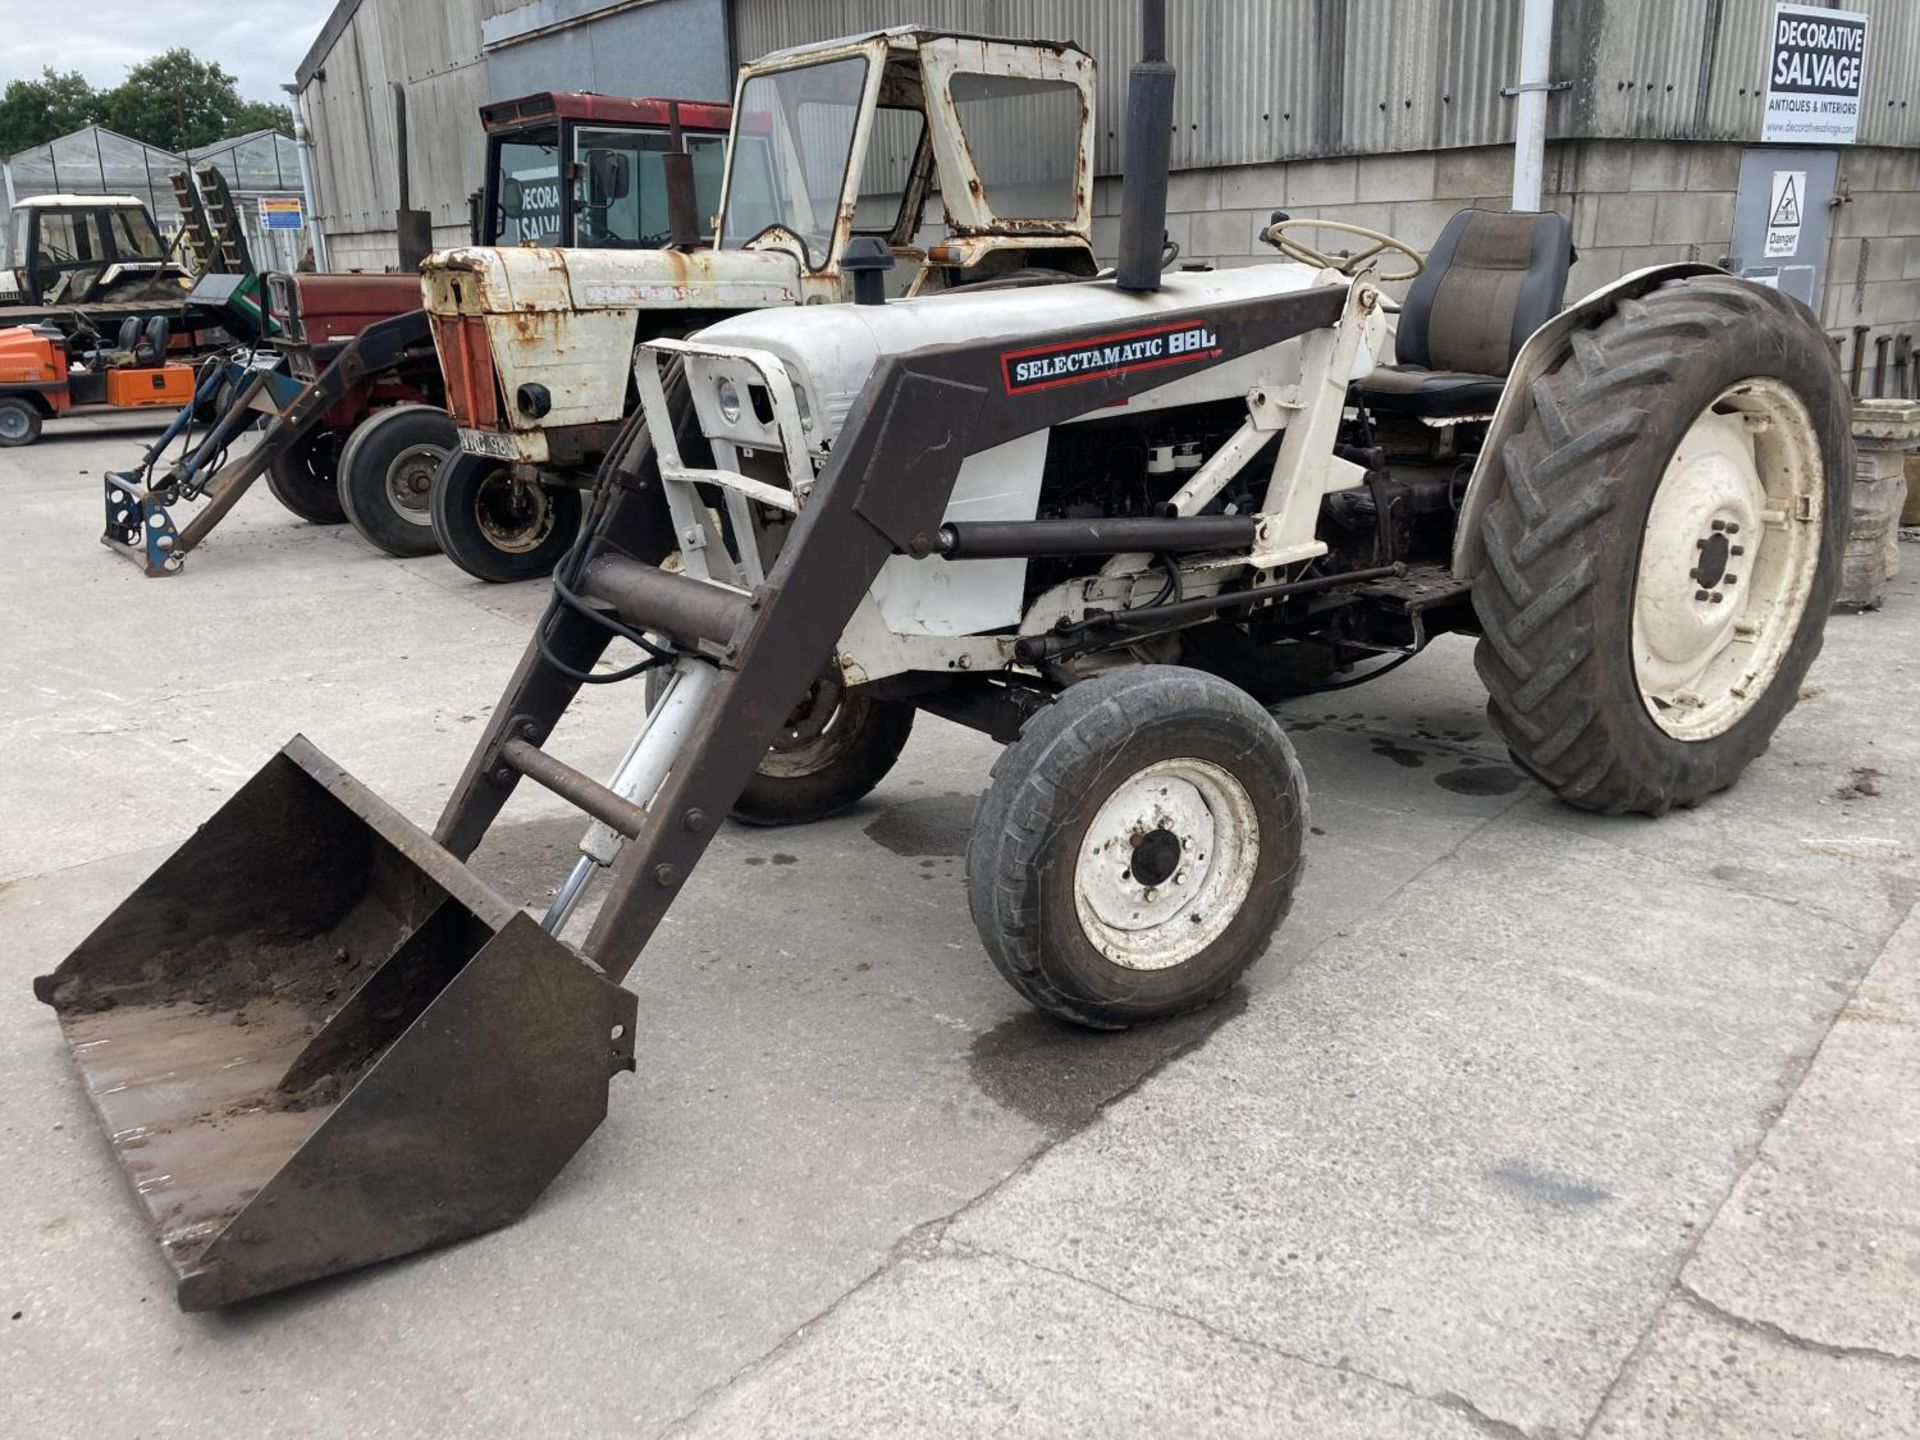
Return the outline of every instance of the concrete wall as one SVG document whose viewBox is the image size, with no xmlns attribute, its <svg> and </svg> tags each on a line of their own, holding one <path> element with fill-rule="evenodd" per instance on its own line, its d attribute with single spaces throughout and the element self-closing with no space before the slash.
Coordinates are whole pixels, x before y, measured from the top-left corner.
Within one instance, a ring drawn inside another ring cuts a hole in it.
<svg viewBox="0 0 1920 1440">
<path fill-rule="evenodd" d="M 1227 266 L 1250 263 L 1274 253 L 1257 240 L 1270 211 L 1343 220 L 1392 233 L 1425 251 L 1456 210 L 1475 204 L 1506 209 L 1511 179 L 1511 149 L 1479 148 L 1187 171 L 1171 178 L 1169 232 L 1182 246 L 1182 258 Z M 1547 205 L 1572 217 L 1580 259 L 1569 281 L 1570 299 L 1649 264 L 1692 259 L 1718 264 L 1730 249 L 1742 144 L 1591 140 L 1551 144 L 1546 171 Z M 1829 330 L 1849 341 L 1856 324 L 1880 333 L 1920 333 L 1920 150 L 1855 147 L 1841 151 L 1838 192 L 1851 198 L 1837 210 L 1821 314 Z M 1109 260 L 1117 247 L 1119 182 L 1102 179 L 1097 188 L 1095 246 Z"/>
</svg>

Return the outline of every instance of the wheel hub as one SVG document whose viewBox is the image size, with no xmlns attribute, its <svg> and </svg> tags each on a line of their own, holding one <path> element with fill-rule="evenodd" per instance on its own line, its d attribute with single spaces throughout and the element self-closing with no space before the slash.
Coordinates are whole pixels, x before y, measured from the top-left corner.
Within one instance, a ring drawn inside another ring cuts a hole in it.
<svg viewBox="0 0 1920 1440">
<path fill-rule="evenodd" d="M 1817 566 L 1819 455 L 1810 417 L 1793 392 L 1777 381 L 1755 379 L 1733 387 L 1700 414 L 1681 441 L 1660 480 L 1644 528 L 1635 585 L 1632 640 L 1636 675 L 1648 713 L 1665 732 L 1685 740 L 1708 739 L 1737 724 L 1777 669 L 1798 625 Z"/>
<path fill-rule="evenodd" d="M 445 451 L 435 446 L 419 445 L 403 450 L 388 466 L 385 489 L 390 508 L 410 523 L 428 526 L 431 522 L 429 503 L 434 478 L 445 458 Z"/>
<path fill-rule="evenodd" d="M 23 438 L 29 431 L 29 421 L 25 412 L 10 406 L 0 408 L 0 438 L 15 440 Z"/>
<path fill-rule="evenodd" d="M 540 485 L 524 482 L 505 470 L 497 471 L 482 482 L 475 498 L 475 515 L 480 530 L 495 548 L 508 553 L 524 553 L 536 549 L 551 531 L 554 523 L 553 506 Z"/>
<path fill-rule="evenodd" d="M 1156 762 L 1127 779 L 1109 794 L 1084 833 L 1077 864 L 1076 909 L 1086 936 L 1112 962 L 1133 969 L 1165 969 L 1191 958 L 1219 938 L 1248 896 L 1259 849 L 1258 819 L 1243 785 L 1224 769 L 1196 757 Z"/>
</svg>

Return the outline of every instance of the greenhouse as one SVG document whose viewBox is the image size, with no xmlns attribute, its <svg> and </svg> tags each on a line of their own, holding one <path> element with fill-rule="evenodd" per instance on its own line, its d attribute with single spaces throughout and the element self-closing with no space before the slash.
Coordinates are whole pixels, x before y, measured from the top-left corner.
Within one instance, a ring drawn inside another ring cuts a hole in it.
<svg viewBox="0 0 1920 1440">
<path fill-rule="evenodd" d="M 272 131 L 259 131 L 191 151 L 184 157 L 99 126 L 90 126 L 13 156 L 0 165 L 7 205 L 40 194 L 128 194 L 147 202 L 163 234 L 171 238 L 180 229 L 181 217 L 169 177 L 174 171 L 218 167 L 228 180 L 257 270 L 293 270 L 307 248 L 305 230 L 265 230 L 260 199 L 297 199 L 301 194 L 298 153 L 294 140 Z M 13 264 L 4 233 L 0 233 L 0 269 Z"/>
</svg>

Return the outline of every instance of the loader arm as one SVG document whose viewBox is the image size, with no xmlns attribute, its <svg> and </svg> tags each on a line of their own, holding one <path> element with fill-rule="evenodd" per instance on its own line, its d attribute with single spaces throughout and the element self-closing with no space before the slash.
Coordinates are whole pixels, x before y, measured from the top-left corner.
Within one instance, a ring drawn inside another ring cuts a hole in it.
<svg viewBox="0 0 1920 1440">
<path fill-rule="evenodd" d="M 335 405 L 369 377 L 398 366 L 410 354 L 432 344 L 426 311 L 417 309 L 369 325 L 341 350 L 332 363 L 281 410 L 259 442 L 232 466 L 221 463 L 227 446 L 248 418 L 252 401 L 267 382 L 264 373 L 254 376 L 204 439 L 156 480 L 151 473 L 168 446 L 185 428 L 192 406 L 147 450 L 139 470 L 107 474 L 104 543 L 141 563 L 149 576 L 171 575 L 275 461 L 290 453 Z M 202 495 L 208 503 L 183 527 L 176 530 L 169 506 Z"/>
</svg>

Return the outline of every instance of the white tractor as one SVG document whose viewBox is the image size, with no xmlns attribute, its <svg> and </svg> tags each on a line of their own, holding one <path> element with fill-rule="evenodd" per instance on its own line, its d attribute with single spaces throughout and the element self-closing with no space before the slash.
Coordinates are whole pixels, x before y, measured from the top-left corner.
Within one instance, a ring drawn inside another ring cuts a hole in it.
<svg viewBox="0 0 1920 1440">
<path fill-rule="evenodd" d="M 694 216 L 690 157 L 608 148 L 591 127 L 574 126 L 571 154 L 539 157 L 543 188 L 500 171 L 481 204 L 527 237 L 520 245 L 441 251 L 423 266 L 423 290 L 463 447 L 435 483 L 432 520 L 443 550 L 468 573 L 498 582 L 545 574 L 574 541 L 595 467 L 636 409 L 628 361 L 637 342 L 685 334 L 733 312 L 850 301 L 863 275 L 899 294 L 928 294 L 1011 275 L 1094 275 L 1091 229 L 1094 62 L 1073 44 L 989 39 L 911 27 L 773 53 L 742 69 L 736 87 L 722 206 L 712 219 Z M 662 250 L 639 217 L 672 212 L 675 243 Z M 578 215 L 574 249 L 534 217 Z"/>
</svg>

